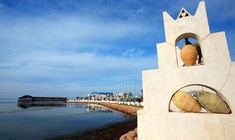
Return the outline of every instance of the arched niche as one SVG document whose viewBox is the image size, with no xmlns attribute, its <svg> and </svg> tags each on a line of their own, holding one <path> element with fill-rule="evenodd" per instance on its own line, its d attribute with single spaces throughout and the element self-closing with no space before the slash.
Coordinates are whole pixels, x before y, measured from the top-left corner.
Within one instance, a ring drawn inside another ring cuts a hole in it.
<svg viewBox="0 0 235 140">
<path fill-rule="evenodd" d="M 224 114 L 231 114 L 232 112 L 230 105 L 228 101 L 223 95 L 223 94 L 219 92 L 219 91 L 214 88 L 210 87 L 206 85 L 198 84 L 189 84 L 191 85 L 187 85 L 182 87 L 173 93 L 173 94 L 170 99 L 168 109 L 169 112 L 181 112 L 185 113 L 185 111 L 183 111 L 177 107 L 176 106 L 173 102 L 172 99 L 177 92 L 179 91 L 183 91 L 188 93 L 193 96 L 192 97 L 196 99 L 197 98 L 192 95 L 199 92 L 199 91 L 201 92 L 203 91 L 211 93 L 216 95 L 226 103 L 224 104 L 227 104 L 230 110 L 230 112 Z M 202 107 L 202 111 L 201 109 L 200 113 L 214 113 L 212 112 L 207 110 Z"/>
<path fill-rule="evenodd" d="M 181 39 L 188 38 L 194 38 L 194 39 L 199 41 L 200 39 L 201 38 L 197 35 L 193 33 L 184 33 L 180 35 L 176 38 L 175 43 L 176 45 Z"/>
<path fill-rule="evenodd" d="M 177 63 L 179 67 L 186 66 L 183 61 L 181 57 L 181 54 L 180 54 L 183 47 L 183 46 L 188 45 L 192 45 L 194 47 L 197 54 L 195 57 L 196 61 L 194 66 L 203 65 L 204 65 L 203 59 L 203 55 L 200 43 L 200 39 L 199 36 L 193 33 L 185 33 L 180 35 L 176 38 L 175 43 L 176 51 Z"/>
</svg>

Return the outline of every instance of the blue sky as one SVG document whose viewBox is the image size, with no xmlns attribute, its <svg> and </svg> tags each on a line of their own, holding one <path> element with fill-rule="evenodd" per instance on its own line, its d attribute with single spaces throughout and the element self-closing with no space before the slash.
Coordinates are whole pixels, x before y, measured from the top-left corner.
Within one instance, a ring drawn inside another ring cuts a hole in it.
<svg viewBox="0 0 235 140">
<path fill-rule="evenodd" d="M 140 94 L 142 87 L 142 70 L 154 69 L 158 68 L 155 43 L 165 42 L 162 12 L 167 11 L 175 20 L 183 7 L 193 15 L 194 15 L 200 0 L 138 0 L 18 0 L 0 0 L 0 97 L 16 98 L 23 95 L 28 94 L 35 96 L 65 96 L 71 99 L 79 96 L 83 97 L 94 91 L 105 91 L 117 93 L 124 91 Z M 235 28 L 235 11 L 232 0 L 215 1 L 213 0 L 205 0 L 211 33 L 225 30 L 230 51 L 231 59 L 235 61 L 235 42 L 234 38 Z"/>
</svg>

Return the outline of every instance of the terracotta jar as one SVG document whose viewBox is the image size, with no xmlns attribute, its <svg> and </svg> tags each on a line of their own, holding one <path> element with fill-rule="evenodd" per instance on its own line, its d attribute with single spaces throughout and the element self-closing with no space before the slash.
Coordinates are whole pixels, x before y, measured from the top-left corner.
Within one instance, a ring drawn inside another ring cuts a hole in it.
<svg viewBox="0 0 235 140">
<path fill-rule="evenodd" d="M 203 91 L 199 91 L 199 93 L 198 94 L 194 94 L 194 95 L 196 98 L 196 99 L 200 105 L 201 106 L 208 111 L 215 113 L 218 113 L 227 114 L 231 113 L 231 110 L 227 103 L 220 97 L 217 95 L 209 92 Z"/>
<path fill-rule="evenodd" d="M 185 65 L 187 66 L 191 66 L 195 65 L 195 64 L 197 60 L 198 53 L 196 49 L 197 48 L 190 44 L 188 45 L 186 45 L 182 47 L 180 52 L 181 58 Z"/>
<path fill-rule="evenodd" d="M 172 98 L 173 102 L 175 105 L 177 107 L 183 111 L 188 112 L 192 112 L 197 113 L 201 111 L 201 106 L 200 106 L 195 98 L 193 98 L 193 96 L 186 92 L 182 91 L 177 91 L 179 92 L 176 92 Z"/>
</svg>

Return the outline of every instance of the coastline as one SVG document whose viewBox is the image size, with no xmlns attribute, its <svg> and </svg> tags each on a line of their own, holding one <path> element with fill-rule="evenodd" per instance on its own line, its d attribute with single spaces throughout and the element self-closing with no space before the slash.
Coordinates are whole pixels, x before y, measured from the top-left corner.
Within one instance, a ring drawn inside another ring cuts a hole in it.
<svg viewBox="0 0 235 140">
<path fill-rule="evenodd" d="M 129 105 L 117 104 L 118 103 L 103 102 L 95 102 L 83 101 L 79 101 L 77 102 L 68 102 L 71 103 L 79 103 L 92 104 L 96 104 L 104 106 L 115 110 L 131 116 L 137 116 L 137 111 L 140 109 L 142 109 L 142 107 L 133 106 Z"/>
<path fill-rule="evenodd" d="M 128 137 L 135 137 L 135 139 L 137 139 L 137 133 L 136 133 L 137 129 L 137 110 L 142 109 L 142 107 L 131 106 L 127 105 L 122 105 L 114 103 L 104 102 L 96 102 L 79 101 L 75 102 L 68 102 L 71 103 L 81 103 L 92 104 L 96 104 L 100 105 L 105 106 L 123 113 L 128 115 L 133 116 L 122 122 L 108 124 L 104 126 L 96 128 L 83 130 L 84 131 L 80 131 L 65 135 L 58 136 L 50 138 L 45 139 L 47 140 L 74 140 L 78 139 L 85 140 L 115 140 L 124 139 Z M 136 134 L 133 134 L 135 132 Z"/>
</svg>

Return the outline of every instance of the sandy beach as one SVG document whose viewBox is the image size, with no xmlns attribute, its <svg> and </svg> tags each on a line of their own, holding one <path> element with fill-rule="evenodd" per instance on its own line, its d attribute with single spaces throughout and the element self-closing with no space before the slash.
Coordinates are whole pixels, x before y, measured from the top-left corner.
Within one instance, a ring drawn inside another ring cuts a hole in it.
<svg viewBox="0 0 235 140">
<path fill-rule="evenodd" d="M 112 123 L 98 128 L 93 129 L 89 129 L 81 131 L 76 132 L 71 134 L 58 136 L 56 137 L 48 138 L 47 140 L 94 140 L 120 140 L 118 139 L 127 140 L 131 138 L 136 139 L 137 139 L 137 132 L 136 134 L 137 128 L 137 110 L 142 109 L 142 107 L 138 107 L 125 105 L 109 103 L 105 102 L 76 102 L 79 103 L 89 103 L 102 105 L 121 112 L 128 115 L 133 116 L 126 120 L 121 122 L 116 123 Z"/>
</svg>

